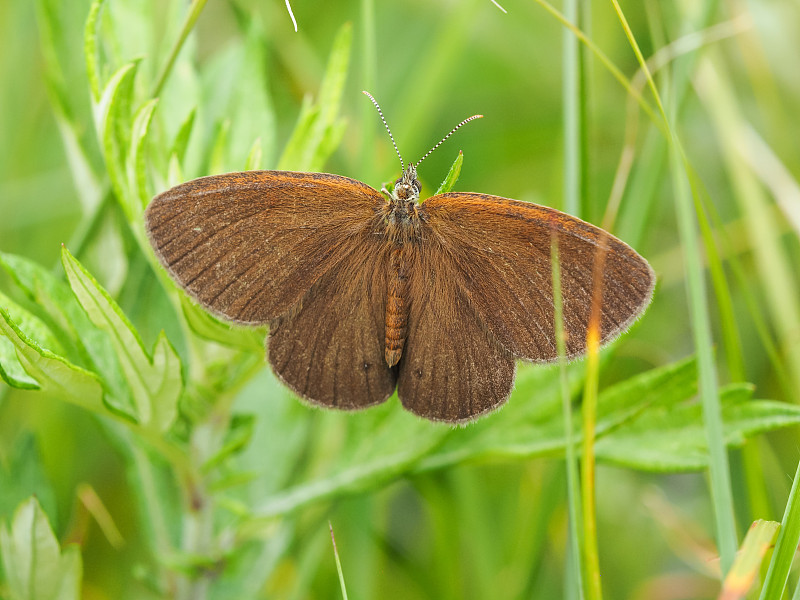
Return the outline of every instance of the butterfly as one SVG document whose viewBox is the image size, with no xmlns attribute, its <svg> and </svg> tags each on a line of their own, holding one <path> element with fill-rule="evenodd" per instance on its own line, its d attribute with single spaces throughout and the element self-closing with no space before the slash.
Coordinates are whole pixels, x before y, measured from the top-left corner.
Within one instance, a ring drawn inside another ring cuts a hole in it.
<svg viewBox="0 0 800 600">
<path fill-rule="evenodd" d="M 600 341 L 605 344 L 619 335 L 644 311 L 651 298 L 656 276 L 648 263 L 628 245 L 594 225 L 548 207 L 480 193 L 441 193 L 421 202 L 417 169 L 421 160 L 404 168 L 393 189 L 380 192 L 357 180 L 333 174 L 263 170 L 204 177 L 178 185 L 154 198 L 145 211 L 145 228 L 156 255 L 173 279 L 207 311 L 241 324 L 268 324 L 267 358 L 276 376 L 297 395 L 313 404 L 337 409 L 361 409 L 384 402 L 396 391 L 404 408 L 428 420 L 456 423 L 470 421 L 503 405 L 513 389 L 517 359 L 547 364 L 558 359 L 550 245 L 555 238 L 559 252 L 567 359 L 584 354 L 593 293 L 600 289 Z M 601 281 L 594 281 L 593 267 L 598 252 L 605 253 Z M 475 115 L 452 130 L 435 148 Z"/>
</svg>

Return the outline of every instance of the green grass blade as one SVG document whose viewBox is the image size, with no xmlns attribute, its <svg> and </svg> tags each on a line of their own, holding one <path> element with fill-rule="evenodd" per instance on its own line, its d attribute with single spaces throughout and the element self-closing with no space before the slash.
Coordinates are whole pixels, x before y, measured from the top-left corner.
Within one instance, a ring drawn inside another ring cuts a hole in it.
<svg viewBox="0 0 800 600">
<path fill-rule="evenodd" d="M 771 548 L 780 527 L 778 522 L 759 520 L 752 524 L 743 542 L 740 550 L 724 582 L 718 600 L 743 600 L 757 577 L 763 560 L 767 552 Z"/>
<path fill-rule="evenodd" d="M 790 570 L 800 542 L 800 494 L 798 490 L 800 486 L 800 464 L 798 464 L 782 520 L 780 530 L 774 551 L 759 598 L 763 600 L 770 600 L 781 598 L 787 584 Z"/>
<path fill-rule="evenodd" d="M 566 350 L 560 263 L 557 236 L 553 235 L 551 241 L 551 254 L 553 297 L 555 312 L 555 331 L 559 362 L 559 380 L 565 436 L 565 454 L 567 478 L 567 493 L 569 520 L 570 548 L 568 555 L 573 559 L 567 569 L 574 574 L 580 599 L 584 597 L 584 588 L 583 579 L 586 575 L 583 568 L 584 544 L 583 538 L 585 531 L 579 524 L 582 511 L 579 478 L 578 461 L 576 451 L 572 410 L 572 398 L 567 375 Z"/>
<path fill-rule="evenodd" d="M 710 464 L 711 495 L 714 509 L 722 573 L 726 574 L 732 563 L 737 545 L 737 539 L 728 458 L 724 444 L 716 374 L 713 357 L 712 338 L 706 295 L 696 239 L 696 230 L 687 178 L 691 170 L 677 135 L 671 126 L 652 76 L 625 16 L 616 0 L 611 1 L 656 101 L 669 137 L 671 148 L 670 154 L 679 232 L 684 251 L 693 335 L 698 358 L 700 389 L 711 459 Z M 677 111 L 677 98 L 672 108 Z"/>
<path fill-rule="evenodd" d="M 582 121 L 583 113 L 582 104 L 585 98 L 582 87 L 582 56 L 578 40 L 570 30 L 563 30 L 563 97 L 564 129 L 564 211 L 575 216 L 581 216 L 581 195 L 584 170 L 582 149 L 585 142 L 585 125 Z M 580 29 L 578 0 L 566 0 L 564 4 L 564 17 Z"/>
<path fill-rule="evenodd" d="M 678 148 L 673 145 L 671 156 L 674 189 L 676 193 L 675 201 L 681 242 L 684 250 L 687 283 L 695 346 L 698 353 L 698 366 L 701 398 L 711 459 L 710 466 L 711 494 L 716 522 L 717 536 L 723 575 L 727 573 L 733 561 L 736 546 L 736 534 L 728 459 L 723 440 L 721 414 L 715 368 L 713 359 L 712 338 L 708 312 L 708 307 L 697 243 L 696 229 L 686 180 L 682 173 L 683 162 Z"/>
<path fill-rule="evenodd" d="M 156 98 L 160 95 L 183 45 L 191 32 L 205 5 L 208 0 L 193 0 L 185 19 L 182 28 L 158 77 L 152 93 L 152 97 Z"/>
<path fill-rule="evenodd" d="M 329 520 L 329 527 L 336 565 L 338 577 L 342 594 L 343 599 L 347 600 L 348 598 L 342 568 L 332 526 Z"/>
</svg>

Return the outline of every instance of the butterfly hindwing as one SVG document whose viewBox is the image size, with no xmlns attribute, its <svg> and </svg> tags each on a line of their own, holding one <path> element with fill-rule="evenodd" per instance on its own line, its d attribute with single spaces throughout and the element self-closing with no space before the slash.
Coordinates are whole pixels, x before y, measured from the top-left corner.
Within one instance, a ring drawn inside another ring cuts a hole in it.
<svg viewBox="0 0 800 600">
<path fill-rule="evenodd" d="M 477 316 L 466 295 L 453 278 L 453 260 L 435 238 L 429 238 L 415 248 L 410 271 L 408 334 L 399 367 L 398 395 L 405 408 L 427 419 L 450 422 L 462 422 L 471 420 L 500 406 L 510 395 L 515 373 L 515 358 L 496 341 Z"/>
<path fill-rule="evenodd" d="M 384 361 L 384 327 L 388 266 L 387 252 L 383 245 L 367 253 L 354 251 L 323 275 L 304 297 L 297 307 L 270 324 L 270 333 L 267 343 L 268 359 L 274 371 L 296 394 L 312 403 L 332 408 L 357 409 L 383 402 L 393 393 L 396 381 L 395 373 Z"/>
</svg>

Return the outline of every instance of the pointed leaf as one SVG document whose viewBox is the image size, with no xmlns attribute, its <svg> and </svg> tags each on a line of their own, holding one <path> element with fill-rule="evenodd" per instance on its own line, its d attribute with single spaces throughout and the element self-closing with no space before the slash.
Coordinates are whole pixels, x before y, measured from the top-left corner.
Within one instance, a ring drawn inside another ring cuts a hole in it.
<svg viewBox="0 0 800 600">
<path fill-rule="evenodd" d="M 146 140 L 149 133 L 154 111 L 158 102 L 157 98 L 153 99 L 143 105 L 135 115 L 132 128 L 130 149 L 128 154 L 127 167 L 127 178 L 133 188 L 134 196 L 138 199 L 138 203 L 134 203 L 132 208 L 139 209 L 134 213 L 137 219 L 141 216 L 142 210 L 150 200 L 150 195 L 147 188 L 145 157 L 144 149 Z"/>
<path fill-rule="evenodd" d="M 596 445 L 596 455 L 601 459 L 643 470 L 666 471 L 697 470 L 708 466 L 708 453 L 702 418 L 702 406 L 691 400 L 679 404 L 651 407 L 624 426 L 599 439 Z M 720 391 L 725 444 L 729 446 L 741 445 L 746 438 L 764 431 L 800 423 L 800 407 L 784 403 L 760 400 L 749 400 L 752 390 L 749 385 L 731 385 Z"/>
<path fill-rule="evenodd" d="M 334 41 L 323 81 L 321 85 L 318 99 L 315 103 L 305 99 L 294 131 L 278 164 L 278 169 L 292 169 L 304 171 L 321 169 L 327 159 L 341 140 L 344 124 L 338 115 L 349 66 L 349 60 L 352 43 L 352 26 L 347 23 L 340 28 Z"/>
<path fill-rule="evenodd" d="M 463 154 L 460 150 L 446 177 L 437 190 L 436 195 L 451 192 L 460 175 L 461 168 L 463 163 Z"/>
<path fill-rule="evenodd" d="M 182 310 L 190 329 L 199 336 L 205 339 L 216 342 L 229 347 L 255 352 L 263 352 L 265 333 L 263 328 L 251 328 L 233 325 L 219 320 L 207 311 L 199 307 L 185 294 L 181 292 L 180 296 Z"/>
<path fill-rule="evenodd" d="M 108 333 L 126 380 L 132 392 L 137 419 L 143 425 L 161 431 L 168 429 L 176 416 L 178 399 L 182 388 L 180 361 L 175 351 L 162 333 L 156 344 L 153 358 L 148 354 L 138 333 L 116 303 L 73 256 L 64 248 L 62 252 L 62 262 L 72 290 L 91 321 L 99 328 Z"/>
<path fill-rule="evenodd" d="M 40 346 L 60 352 L 62 350 L 54 335 L 42 321 L 12 301 L 0 291 L 0 307 L 6 310 L 9 316 L 27 336 L 35 340 Z M 24 389 L 39 389 L 39 385 L 25 371 L 17 356 L 14 345 L 7 337 L 0 337 L 0 377 L 13 387 Z"/>
<path fill-rule="evenodd" d="M 99 378 L 94 374 L 72 364 L 64 358 L 42 348 L 23 333 L 10 317 L 6 311 L 0 308 L 0 331 L 14 345 L 19 362 L 27 374 L 32 377 L 43 391 L 48 391 L 65 400 L 97 413 L 107 414 L 107 410 L 103 404 L 103 391 Z"/>
<path fill-rule="evenodd" d="M 180 164 L 184 162 L 186 151 L 193 128 L 197 111 L 196 107 L 192 109 L 182 123 L 176 135 L 170 152 L 170 156 L 176 156 Z"/>
<path fill-rule="evenodd" d="M 262 157 L 263 153 L 262 151 L 261 138 L 257 138 L 252 145 L 245 167 L 245 171 L 256 170 L 261 169 Z"/>
<path fill-rule="evenodd" d="M 43 267 L 23 257 L 0 253 L 0 264 L 9 274 L 24 293 L 46 313 L 47 321 L 58 334 L 58 339 L 65 344 L 74 343 L 73 354 L 77 353 L 78 366 L 82 366 L 100 376 L 104 382 L 106 391 L 105 402 L 117 412 L 132 417 L 130 392 L 122 377 L 121 370 L 107 335 L 91 323 L 68 286 Z M 30 337 L 37 341 L 44 342 L 34 334 Z M 28 333 L 23 325 L 21 329 Z"/>
<path fill-rule="evenodd" d="M 101 96 L 101 87 L 99 75 L 99 67 L 98 63 L 99 57 L 97 45 L 97 26 L 99 14 L 105 0 L 94 0 L 91 5 L 84 29 L 84 54 L 86 61 L 86 67 L 93 103 L 98 103 Z"/>
<path fill-rule="evenodd" d="M 2 552 L 3 564 L 11 597 L 17 600 L 78 600 L 80 596 L 82 569 L 81 556 L 76 547 L 68 548 L 61 552 L 56 538 L 45 514 L 34 497 L 30 498 L 18 508 L 14 515 L 10 528 L 4 523 L 0 529 L 0 548 Z"/>
<path fill-rule="evenodd" d="M 135 61 L 122 66 L 116 71 L 107 84 L 98 102 L 94 107 L 95 124 L 113 189 L 129 220 L 132 221 L 135 214 L 133 210 L 125 165 L 128 148 L 130 144 L 130 116 L 128 112 L 133 91 L 133 81 L 140 61 Z"/>
</svg>

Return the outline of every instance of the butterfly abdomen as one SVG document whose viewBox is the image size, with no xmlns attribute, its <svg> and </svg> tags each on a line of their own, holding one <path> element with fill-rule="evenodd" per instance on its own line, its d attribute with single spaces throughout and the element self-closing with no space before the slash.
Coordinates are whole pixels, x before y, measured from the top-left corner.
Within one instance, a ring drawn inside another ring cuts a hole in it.
<svg viewBox="0 0 800 600">
<path fill-rule="evenodd" d="M 388 365 L 393 367 L 400 360 L 407 334 L 408 318 L 408 311 L 407 294 L 409 262 L 406 255 L 412 250 L 406 245 L 395 245 L 391 251 L 390 264 L 390 271 L 388 281 L 388 293 L 385 322 L 385 358 Z"/>
</svg>

